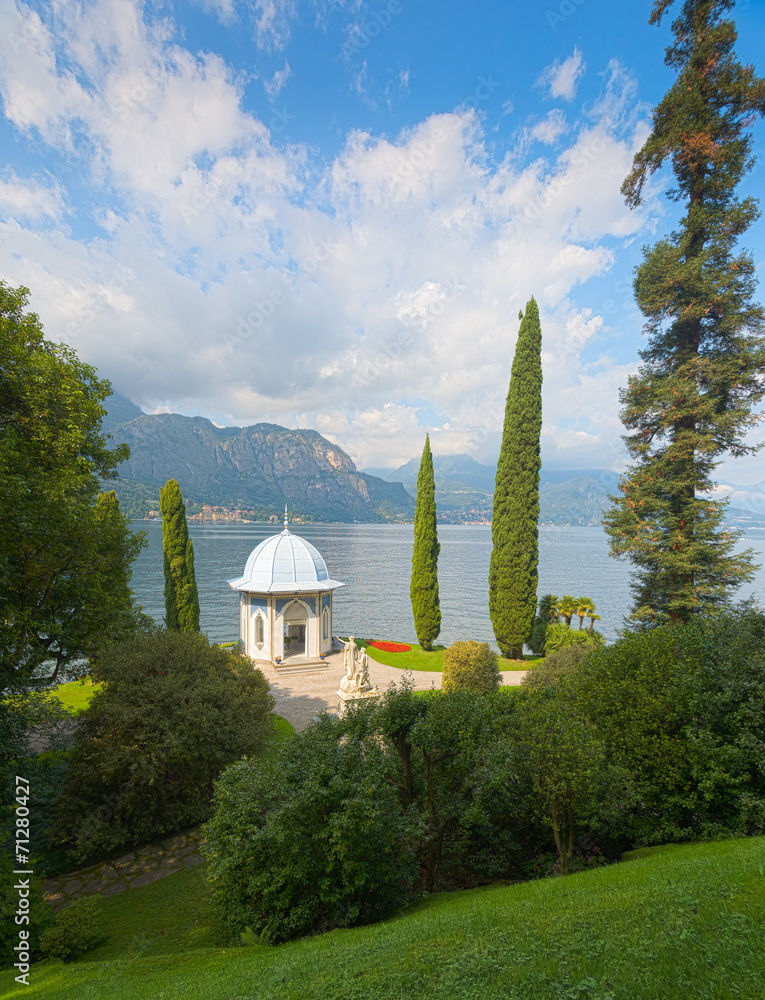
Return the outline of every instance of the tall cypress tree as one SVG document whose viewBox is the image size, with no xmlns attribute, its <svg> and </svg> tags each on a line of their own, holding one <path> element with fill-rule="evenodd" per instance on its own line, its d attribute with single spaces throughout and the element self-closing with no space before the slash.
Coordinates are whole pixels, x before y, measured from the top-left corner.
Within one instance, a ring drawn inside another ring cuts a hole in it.
<svg viewBox="0 0 765 1000">
<path fill-rule="evenodd" d="M 489 609 L 496 641 L 503 654 L 516 659 L 522 659 L 523 645 L 530 637 L 536 610 L 536 593 L 538 578 L 538 538 L 540 455 L 540 440 L 542 413 L 541 329 L 537 304 L 532 296 L 521 319 L 507 398 L 501 449 L 497 468 L 492 519 L 492 550 L 489 575 Z"/>
<path fill-rule="evenodd" d="M 184 504 L 178 482 L 170 478 L 160 492 L 160 507 L 162 518 L 166 616 L 165 621 L 168 629 L 184 632 L 199 632 L 199 602 L 195 577 L 193 543 L 189 537 Z"/>
<path fill-rule="evenodd" d="M 418 474 L 414 529 L 414 540 L 410 594 L 415 627 L 420 646 L 426 650 L 431 650 L 434 641 L 440 633 L 441 619 L 437 573 L 437 563 L 440 547 L 437 537 L 437 520 L 433 463 L 429 439 L 427 434 Z"/>
<path fill-rule="evenodd" d="M 750 125 L 765 112 L 765 81 L 737 61 L 733 49 L 737 36 L 733 21 L 723 19 L 736 0 L 685 0 L 672 27 L 674 38 L 664 62 L 678 73 L 676 81 L 653 112 L 652 130 L 621 190 L 631 208 L 640 204 L 645 179 L 669 160 L 677 183 L 667 195 L 686 209 L 676 231 L 645 251 L 634 284 L 636 301 L 646 319 L 647 347 L 639 353 L 643 363 L 622 394 L 622 421 L 630 433 L 623 438 L 634 462 L 620 481 L 621 495 L 603 518 L 613 555 L 633 562 L 633 619 L 642 624 L 687 621 L 695 612 L 716 607 L 753 573 L 751 553 L 734 554 L 738 533 L 724 526 L 725 503 L 703 497 L 714 487 L 710 476 L 725 452 L 735 457 L 756 451 L 745 434 L 759 419 L 752 409 L 765 393 L 764 310 L 752 301 L 755 284 L 752 255 L 736 249 L 737 240 L 760 214 L 753 198 L 737 199 L 734 188 L 752 165 Z M 656 0 L 649 22 L 658 24 L 674 0 Z"/>
</svg>

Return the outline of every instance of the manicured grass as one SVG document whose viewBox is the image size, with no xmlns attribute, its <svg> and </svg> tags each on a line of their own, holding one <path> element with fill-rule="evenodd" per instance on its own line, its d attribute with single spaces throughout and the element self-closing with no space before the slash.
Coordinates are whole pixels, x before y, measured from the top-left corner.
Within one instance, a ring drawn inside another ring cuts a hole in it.
<svg viewBox="0 0 765 1000">
<path fill-rule="evenodd" d="M 291 738 L 295 733 L 294 727 L 288 720 L 278 715 L 273 716 L 276 732 L 271 744 L 273 748 L 278 747 L 284 741 Z"/>
<path fill-rule="evenodd" d="M 236 1000 L 493 1000 L 762 1000 L 765 963 L 762 935 L 765 928 L 765 837 L 636 851 L 628 862 L 564 878 L 432 896 L 392 919 L 369 927 L 331 933 L 281 946 L 215 947 L 216 928 L 209 910 L 201 867 L 105 900 L 105 929 L 110 938 L 97 950 L 69 965 L 46 963 L 33 966 L 25 996 L 65 1000 L 156 1000 Z M 12 972 L 0 973 L 0 998 L 20 995 Z"/>
<path fill-rule="evenodd" d="M 412 649 L 408 652 L 391 653 L 374 647 L 369 647 L 369 641 L 361 639 L 356 639 L 357 645 L 366 647 L 369 657 L 380 663 L 405 670 L 433 671 L 438 672 L 443 671 L 443 654 L 445 649 L 444 645 L 436 645 L 432 651 L 425 651 L 420 645 L 412 644 Z M 524 664 L 499 656 L 499 670 L 524 670 L 535 665 L 542 658 L 536 657 L 524 658 Z"/>
<path fill-rule="evenodd" d="M 67 709 L 75 714 L 79 714 L 86 708 L 101 685 L 93 683 L 88 677 L 84 679 L 63 683 L 51 689 L 49 693 L 59 699 Z"/>
</svg>

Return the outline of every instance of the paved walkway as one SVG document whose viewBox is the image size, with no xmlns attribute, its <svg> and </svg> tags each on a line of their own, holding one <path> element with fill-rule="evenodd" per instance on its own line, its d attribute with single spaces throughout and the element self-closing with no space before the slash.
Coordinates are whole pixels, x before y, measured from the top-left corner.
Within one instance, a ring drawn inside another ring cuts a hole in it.
<svg viewBox="0 0 765 1000">
<path fill-rule="evenodd" d="M 162 841 L 128 853 L 116 859 L 45 880 L 44 885 L 45 897 L 54 909 L 61 908 L 79 897 L 96 893 L 102 896 L 109 896 L 156 881 L 178 871 L 195 866 L 204 860 L 199 851 L 201 835 L 198 828 L 183 833 L 174 835 Z"/>
<path fill-rule="evenodd" d="M 312 673 L 302 673 L 279 676 L 275 669 L 260 666 L 271 685 L 271 692 L 276 701 L 275 712 L 288 720 L 297 731 L 304 729 L 318 713 L 326 709 L 337 710 L 337 692 L 344 672 L 342 651 L 337 651 L 326 658 L 330 668 Z M 369 656 L 370 682 L 383 692 L 391 682 L 399 684 L 404 675 L 404 670 L 379 663 Z M 409 671 L 416 690 L 441 689 L 442 672 L 418 671 Z M 502 685 L 519 686 L 526 674 L 525 670 L 502 672 Z"/>
</svg>

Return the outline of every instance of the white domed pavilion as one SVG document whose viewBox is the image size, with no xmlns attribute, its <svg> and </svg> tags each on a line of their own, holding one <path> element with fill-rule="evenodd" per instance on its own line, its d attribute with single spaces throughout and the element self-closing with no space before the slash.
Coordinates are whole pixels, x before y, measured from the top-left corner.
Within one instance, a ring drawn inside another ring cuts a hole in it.
<svg viewBox="0 0 765 1000">
<path fill-rule="evenodd" d="M 229 586 L 240 593 L 240 636 L 243 652 L 255 661 L 296 668 L 320 664 L 322 656 L 332 651 L 332 592 L 345 584 L 331 579 L 325 562 L 318 550 L 305 539 L 288 531 L 286 511 L 285 526 L 281 533 L 265 539 L 250 554 L 241 577 L 228 580 Z"/>
</svg>

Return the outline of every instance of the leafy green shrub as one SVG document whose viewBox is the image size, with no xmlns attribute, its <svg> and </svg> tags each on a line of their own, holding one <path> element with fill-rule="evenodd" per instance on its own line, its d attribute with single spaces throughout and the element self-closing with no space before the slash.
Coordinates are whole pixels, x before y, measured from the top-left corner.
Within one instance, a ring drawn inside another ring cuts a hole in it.
<svg viewBox="0 0 765 1000">
<path fill-rule="evenodd" d="M 412 821 L 400 808 L 396 791 L 386 779 L 386 754 L 378 739 L 347 732 L 344 720 L 325 715 L 281 746 L 274 760 L 245 759 L 228 768 L 216 783 L 214 816 L 204 827 L 206 854 L 213 898 L 233 936 L 246 933 L 248 927 L 263 940 L 273 942 L 366 922 L 385 915 L 409 898 L 417 870 Z"/>
<path fill-rule="evenodd" d="M 487 694 L 497 689 L 500 679 L 497 654 L 491 650 L 488 644 L 472 640 L 455 642 L 444 651 L 443 661 L 442 690 L 446 692 L 461 690 Z"/>
<path fill-rule="evenodd" d="M 57 807 L 54 834 L 55 842 L 65 844 L 78 861 L 186 828 L 209 817 L 214 780 L 227 765 L 243 756 L 259 752 L 273 732 L 271 713 L 274 703 L 266 680 L 247 658 L 211 644 L 199 633 L 159 632 L 109 648 L 94 667 L 95 679 L 106 682 L 82 716 L 64 790 Z"/>
<path fill-rule="evenodd" d="M 761 834 L 765 829 L 765 615 L 746 607 L 729 612 L 697 619 L 686 625 L 664 626 L 625 637 L 613 646 L 592 651 L 566 681 L 579 710 L 587 715 L 606 744 L 611 760 L 630 771 L 637 790 L 636 806 L 623 817 L 622 830 L 636 844 L 702 839 L 733 834 Z"/>
<path fill-rule="evenodd" d="M 55 914 L 54 923 L 42 932 L 40 939 L 40 948 L 43 955 L 69 961 L 95 947 L 103 941 L 105 936 L 99 927 L 101 916 L 102 901 L 97 895 L 90 895 L 78 899 Z"/>
<path fill-rule="evenodd" d="M 33 958 L 38 958 L 40 936 L 52 921 L 53 915 L 49 905 L 44 901 L 41 877 L 35 874 L 30 876 L 14 874 L 14 865 L 9 849 L 4 849 L 0 857 L 0 968 L 10 968 L 19 958 L 13 947 L 19 943 L 19 930 L 27 931 L 29 935 L 27 941 Z M 28 880 L 29 895 L 24 898 L 29 904 L 29 910 L 20 901 L 19 891 L 15 885 Z M 23 921 L 26 915 L 29 922 Z"/>
<path fill-rule="evenodd" d="M 528 671 L 522 683 L 527 687 L 548 687 L 556 684 L 590 653 L 592 648 L 590 644 L 580 643 L 574 645 L 564 646 L 547 656 L 539 665 Z"/>
<path fill-rule="evenodd" d="M 563 623 L 556 622 L 547 626 L 544 643 L 545 654 L 550 654 L 564 647 L 577 645 L 593 647 L 603 645 L 604 640 L 601 634 L 595 630 L 591 632 L 584 630 L 572 629 Z"/>
</svg>

